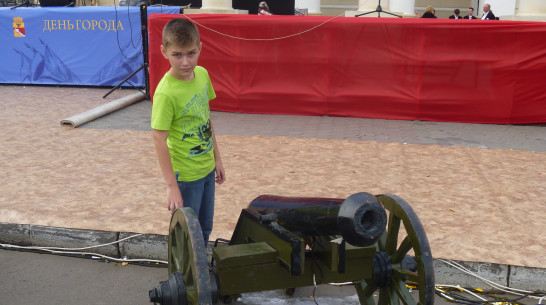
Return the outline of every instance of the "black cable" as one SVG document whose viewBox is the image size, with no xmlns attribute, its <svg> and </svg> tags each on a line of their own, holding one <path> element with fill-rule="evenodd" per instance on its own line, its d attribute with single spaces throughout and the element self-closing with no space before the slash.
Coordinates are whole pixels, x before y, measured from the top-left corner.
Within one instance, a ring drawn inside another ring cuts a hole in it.
<svg viewBox="0 0 546 305">
<path fill-rule="evenodd" d="M 111 262 L 120 263 L 117 261 L 109 260 L 106 258 L 101 257 L 97 257 L 96 254 L 86 253 L 76 254 L 72 253 L 52 252 L 44 250 L 38 249 L 31 249 L 6 247 L 0 246 L 0 249 L 9 250 L 13 251 L 26 252 L 40 254 L 50 254 L 54 255 L 67 257 L 88 259 L 90 260 L 109 263 Z M 157 264 L 159 263 L 140 261 L 142 262 L 127 262 L 128 264 L 132 264 L 147 267 L 155 267 L 166 268 L 169 266 L 165 264 Z"/>
<path fill-rule="evenodd" d="M 114 25 L 116 34 L 116 38 L 119 50 L 123 57 L 129 60 L 136 58 L 139 56 L 143 49 L 143 47 L 141 43 L 140 49 L 135 56 L 131 57 L 127 57 L 122 48 L 120 44 L 119 35 L 117 28 L 118 21 L 118 17 L 117 6 L 114 0 L 115 18 L 115 23 Z M 132 40 L 132 26 L 130 22 L 131 33 L 130 34 Z"/>
<path fill-rule="evenodd" d="M 546 296 L 546 294 L 538 292 L 522 293 L 519 294 L 523 294 L 519 297 L 511 299 L 509 298 L 500 298 L 493 296 L 490 294 L 484 293 L 479 291 L 473 290 L 473 292 L 479 293 L 482 295 L 486 295 L 494 299 L 493 303 L 494 302 L 506 302 L 519 304 L 518 301 L 531 296 L 539 297 Z M 480 304 L 489 303 L 492 301 L 475 301 Z"/>
<path fill-rule="evenodd" d="M 214 243 L 214 246 L 212 247 L 216 248 L 217 247 L 219 242 L 222 242 L 224 244 L 229 244 L 230 241 L 222 238 L 217 238 Z M 214 258 L 212 255 L 210 267 L 213 267 L 214 265 Z"/>
<path fill-rule="evenodd" d="M 436 294 L 441 297 L 451 302 L 468 305 L 474 305 L 476 304 L 472 302 L 464 301 L 460 300 L 455 297 L 454 297 L 452 293 L 447 291 L 443 292 L 440 292 L 436 291 Z"/>
<path fill-rule="evenodd" d="M 459 294 L 459 290 L 453 288 L 451 289 L 446 289 L 440 292 L 436 289 L 436 294 L 450 301 L 462 304 L 475 305 L 489 304 L 501 302 L 504 303 L 517 304 L 521 304 L 517 301 L 519 301 L 530 296 L 544 296 L 544 294 L 537 292 L 526 293 L 519 297 L 514 299 L 504 298 L 495 297 L 490 294 L 485 293 L 471 289 L 465 288 L 471 290 L 476 293 L 492 298 L 492 300 L 482 301 L 484 300 L 473 300 Z M 446 295 L 454 299 L 453 300 L 446 297 Z"/>
<path fill-rule="evenodd" d="M 229 244 L 230 242 L 230 240 L 225 239 L 221 238 L 217 238 L 215 241 L 214 247 L 217 247 L 218 243 L 221 242 L 224 244 Z"/>
<path fill-rule="evenodd" d="M 312 236 L 311 244 L 309 245 L 310 247 L 311 258 L 312 260 L 311 265 L 311 269 L 314 277 L 315 275 L 315 271 L 314 266 L 316 265 L 319 270 L 321 274 L 321 277 L 319 281 L 321 284 L 324 279 L 325 274 L 324 273 L 320 266 L 316 263 L 316 259 L 314 249 L 316 245 L 317 241 L 315 236 Z M 316 305 L 319 305 L 316 299 L 315 293 L 317 288 L 316 281 L 316 279 L 314 279 L 314 287 L 312 295 L 314 301 Z"/>
<path fill-rule="evenodd" d="M 447 290 L 440 293 L 436 293 L 440 296 L 452 302 L 455 302 L 461 304 L 474 305 L 479 304 L 483 304 L 478 302 L 481 302 L 476 300 L 471 300 L 461 296 L 454 291 L 452 290 Z"/>
<path fill-rule="evenodd" d="M 312 296 L 313 298 L 314 303 L 317 305 L 319 305 L 316 300 L 315 293 L 317 286 L 315 286 L 313 290 Z"/>
<path fill-rule="evenodd" d="M 127 6 L 128 10 L 127 11 L 128 18 L 130 29 L 130 40 L 133 47 L 134 48 L 136 49 L 137 48 L 134 43 L 132 34 L 133 34 L 132 24 L 130 14 L 130 0 L 126 0 L 128 1 Z"/>
<path fill-rule="evenodd" d="M 319 305 L 316 300 L 315 294 L 317 286 L 316 284 L 315 275 L 314 264 L 315 266 L 315 260 L 312 254 L 311 270 L 313 274 L 314 286 L 312 294 L 313 300 L 314 301 L 316 305 Z"/>
</svg>

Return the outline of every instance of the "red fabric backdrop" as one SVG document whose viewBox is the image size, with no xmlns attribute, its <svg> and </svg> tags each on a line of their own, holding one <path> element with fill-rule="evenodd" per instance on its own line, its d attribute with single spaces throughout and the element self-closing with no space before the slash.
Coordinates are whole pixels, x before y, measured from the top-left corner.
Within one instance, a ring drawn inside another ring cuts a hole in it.
<svg viewBox="0 0 546 305">
<path fill-rule="evenodd" d="M 314 16 L 195 15 L 186 15 L 198 24 L 203 47 L 198 63 L 209 71 L 217 96 L 210 104 L 213 110 L 252 113 L 346 116 L 352 117 L 463 122 L 513 124 L 546 122 L 546 23 L 530 22 L 377 18 L 358 18 Z M 174 15 L 151 15 L 149 19 L 150 69 L 151 94 L 170 65 L 160 54 L 161 33 L 164 26 Z M 305 32 L 288 38 L 272 40 L 244 40 L 231 38 L 214 31 L 238 37 L 270 39 Z"/>
</svg>

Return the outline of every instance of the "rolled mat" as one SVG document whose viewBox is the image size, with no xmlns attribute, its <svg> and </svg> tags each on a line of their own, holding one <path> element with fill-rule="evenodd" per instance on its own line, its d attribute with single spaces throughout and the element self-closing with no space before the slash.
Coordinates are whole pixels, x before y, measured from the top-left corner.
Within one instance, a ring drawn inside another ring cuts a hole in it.
<svg viewBox="0 0 546 305">
<path fill-rule="evenodd" d="M 137 92 L 137 93 L 124 97 L 102 105 L 79 114 L 73 116 L 66 119 L 61 120 L 60 125 L 63 126 L 67 126 L 75 128 L 81 125 L 103 116 L 140 101 L 145 99 L 145 94 L 141 92 Z"/>
</svg>

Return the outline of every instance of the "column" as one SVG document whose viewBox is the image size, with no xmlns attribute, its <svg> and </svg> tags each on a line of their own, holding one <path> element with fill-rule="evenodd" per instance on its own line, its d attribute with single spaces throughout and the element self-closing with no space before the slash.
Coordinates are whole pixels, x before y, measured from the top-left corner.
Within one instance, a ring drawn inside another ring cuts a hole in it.
<svg viewBox="0 0 546 305">
<path fill-rule="evenodd" d="M 322 15 L 322 13 L 320 10 L 320 0 L 295 0 L 295 7 L 301 9 L 308 9 L 308 14 L 311 15 Z"/>
<path fill-rule="evenodd" d="M 223 9 L 228 10 L 232 10 L 232 0 L 203 0 L 201 9 L 218 9 L 222 10 Z"/>
<path fill-rule="evenodd" d="M 499 14 L 492 6 L 492 9 L 496 16 L 500 16 L 500 20 L 509 20 L 532 21 L 537 21 L 546 22 L 546 1 L 542 0 L 510 0 L 513 1 L 512 7 L 514 8 L 512 12 L 502 12 Z M 501 0 L 504 1 L 510 1 L 508 0 Z"/>
<path fill-rule="evenodd" d="M 393 12 L 402 12 L 404 16 L 414 16 L 415 14 L 415 0 L 390 0 L 390 7 Z"/>
<path fill-rule="evenodd" d="M 201 9 L 184 9 L 184 14 L 248 14 L 248 10 L 239 10 L 233 9 L 232 4 L 232 0 L 203 0 Z"/>
<path fill-rule="evenodd" d="M 359 0 L 359 6 L 358 11 L 366 12 L 369 11 L 374 11 L 377 7 L 379 3 L 379 0 Z M 383 11 L 389 11 L 390 6 L 389 5 L 391 0 L 382 0 L 381 2 L 381 6 Z"/>
</svg>

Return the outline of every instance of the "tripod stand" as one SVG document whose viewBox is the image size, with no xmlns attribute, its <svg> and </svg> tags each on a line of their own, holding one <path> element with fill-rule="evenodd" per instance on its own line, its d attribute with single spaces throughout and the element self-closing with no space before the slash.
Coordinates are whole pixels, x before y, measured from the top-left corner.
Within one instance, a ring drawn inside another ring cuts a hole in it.
<svg viewBox="0 0 546 305">
<path fill-rule="evenodd" d="M 144 62 L 142 66 L 133 72 L 119 83 L 107 93 L 102 97 L 105 98 L 109 95 L 114 91 L 121 87 L 127 81 L 133 88 L 137 88 L 128 80 L 144 68 L 145 76 L 145 93 L 146 99 L 150 99 L 149 90 L 149 72 L 148 49 L 148 40 L 147 17 L 147 1 L 146 1 L 140 2 L 141 31 L 142 39 L 143 48 L 142 46 L 143 56 Z"/>
<path fill-rule="evenodd" d="M 378 17 L 382 17 L 380 15 L 382 12 L 386 14 L 394 16 L 400 18 L 402 18 L 402 16 L 393 13 L 387 12 L 382 10 L 381 4 L 381 0 L 379 0 L 378 6 L 377 6 L 376 10 L 355 15 L 355 17 L 359 17 L 365 15 L 378 12 Z"/>
<path fill-rule="evenodd" d="M 36 5 L 30 2 L 32 1 L 28 0 L 25 0 L 23 1 L 19 4 L 15 6 L 11 7 L 11 10 L 15 9 L 19 7 L 26 6 L 27 8 L 31 6 L 35 6 Z"/>
</svg>

